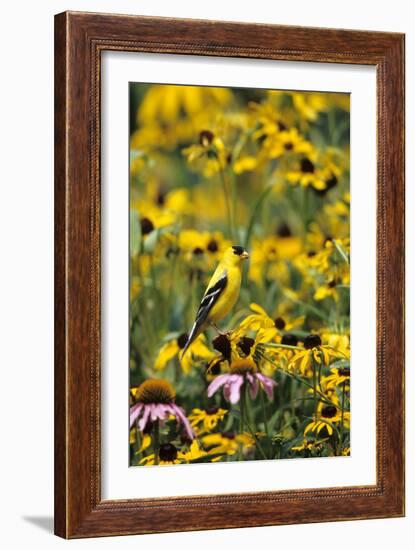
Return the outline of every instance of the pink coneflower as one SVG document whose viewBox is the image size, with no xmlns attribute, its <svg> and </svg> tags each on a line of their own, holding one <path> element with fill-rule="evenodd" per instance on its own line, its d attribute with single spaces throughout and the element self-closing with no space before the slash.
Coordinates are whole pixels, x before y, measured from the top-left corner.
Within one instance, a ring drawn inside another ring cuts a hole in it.
<svg viewBox="0 0 415 550">
<path fill-rule="evenodd" d="M 135 396 L 137 403 L 130 407 L 130 427 L 141 417 L 137 424 L 140 431 L 144 431 L 148 423 L 158 420 L 163 421 L 167 420 L 170 416 L 174 416 L 179 424 L 182 424 L 189 439 L 194 440 L 194 433 L 183 409 L 174 403 L 175 392 L 171 384 L 167 380 L 151 379 L 143 382 L 135 391 Z"/>
<path fill-rule="evenodd" d="M 240 399 L 241 388 L 245 382 L 248 385 L 251 398 L 255 398 L 258 392 L 260 385 L 266 393 L 269 399 L 273 399 L 273 390 L 277 383 L 270 378 L 258 372 L 255 364 L 251 358 L 246 358 L 233 361 L 230 367 L 230 372 L 218 376 L 212 381 L 208 387 L 208 397 L 211 397 L 220 387 L 224 387 L 223 393 L 226 400 L 233 404 L 237 403 Z"/>
</svg>

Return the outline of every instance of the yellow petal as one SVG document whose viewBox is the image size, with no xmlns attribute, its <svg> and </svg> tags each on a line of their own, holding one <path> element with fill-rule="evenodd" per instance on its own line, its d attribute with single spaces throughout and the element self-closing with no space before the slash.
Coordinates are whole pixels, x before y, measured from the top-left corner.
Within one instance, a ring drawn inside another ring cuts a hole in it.
<svg viewBox="0 0 415 550">
<path fill-rule="evenodd" d="M 172 340 L 164 344 L 160 350 L 155 362 L 155 370 L 163 370 L 167 364 L 173 357 L 179 353 L 179 347 L 176 340 Z"/>
</svg>

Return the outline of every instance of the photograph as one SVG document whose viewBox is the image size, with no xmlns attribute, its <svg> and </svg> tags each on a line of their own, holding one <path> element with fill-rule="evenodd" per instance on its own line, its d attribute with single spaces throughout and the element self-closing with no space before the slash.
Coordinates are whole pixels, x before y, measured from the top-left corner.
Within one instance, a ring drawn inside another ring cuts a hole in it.
<svg viewBox="0 0 415 550">
<path fill-rule="evenodd" d="M 130 466 L 142 466 L 350 456 L 350 93 L 217 87 L 129 82 L 129 209 L 130 237 L 129 378 Z"/>
</svg>

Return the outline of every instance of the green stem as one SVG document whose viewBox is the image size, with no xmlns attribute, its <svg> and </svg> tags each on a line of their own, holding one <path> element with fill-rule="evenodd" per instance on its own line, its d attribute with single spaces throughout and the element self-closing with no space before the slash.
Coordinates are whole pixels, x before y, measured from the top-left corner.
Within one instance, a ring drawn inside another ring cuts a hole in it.
<svg viewBox="0 0 415 550">
<path fill-rule="evenodd" d="M 237 190 L 236 179 L 235 175 L 231 172 L 230 178 L 231 184 L 230 182 L 231 192 L 231 206 L 232 222 L 232 226 L 233 236 L 235 239 L 235 236 L 239 242 L 239 237 L 237 234 L 237 228 L 236 217 L 237 209 L 236 205 L 237 199 Z"/>
<path fill-rule="evenodd" d="M 259 442 L 259 439 L 255 432 L 252 428 L 249 421 L 247 414 L 247 408 L 245 407 L 246 403 L 246 398 L 247 386 L 244 384 L 241 390 L 240 407 L 242 422 L 242 427 L 246 426 L 251 434 L 255 440 L 258 450 L 264 459 L 268 459 Z M 243 434 L 243 428 L 240 433 Z"/>
<path fill-rule="evenodd" d="M 344 251 L 342 246 L 335 240 L 333 240 L 333 242 L 339 254 L 346 263 L 349 264 L 349 259 L 345 251 Z"/>
<path fill-rule="evenodd" d="M 257 351 L 261 357 L 267 361 L 275 367 L 283 372 L 288 376 L 293 378 L 313 390 L 313 385 L 307 382 L 299 376 L 293 373 L 282 368 L 270 358 L 264 354 L 260 352 L 257 347 Z M 334 406 L 339 409 L 341 408 L 330 400 L 323 393 L 316 389 L 316 393 L 320 396 L 321 400 L 327 404 Z"/>
<path fill-rule="evenodd" d="M 317 419 L 318 400 L 317 397 L 317 378 L 316 367 L 316 363 L 313 356 L 312 357 L 312 361 L 313 381 L 313 387 L 314 407 L 314 421 L 318 420 Z M 315 441 L 317 438 L 317 434 L 318 433 L 314 432 L 315 437 Z"/>
<path fill-rule="evenodd" d="M 240 400 L 240 413 L 239 430 L 240 434 L 243 434 L 244 430 L 244 426 L 245 406 L 245 392 L 244 385 L 241 389 Z"/>
<path fill-rule="evenodd" d="M 341 417 L 340 438 L 340 452 L 342 452 L 343 446 L 343 442 L 344 422 L 344 412 L 345 392 L 345 382 L 343 382 L 342 387 L 341 409 Z"/>
<path fill-rule="evenodd" d="M 263 418 L 265 430 L 267 437 L 270 438 L 270 434 L 269 430 L 268 421 L 266 410 L 266 405 L 264 396 L 264 392 L 260 391 L 261 397 L 261 401 L 263 414 Z"/>
<path fill-rule="evenodd" d="M 232 241 L 234 240 L 234 231 L 232 215 L 231 206 L 230 202 L 229 197 L 228 187 L 226 181 L 223 171 L 218 160 L 219 168 L 219 174 L 223 189 L 224 194 L 227 213 L 228 221 L 228 229 L 229 235 Z"/>
<path fill-rule="evenodd" d="M 279 348 L 295 350 L 302 350 L 304 349 L 298 346 L 289 345 L 276 343 L 263 343 L 262 345 L 261 343 L 261 347 L 270 348 Z"/>
<path fill-rule="evenodd" d="M 160 439 L 159 420 L 157 419 L 154 424 L 154 428 L 153 432 L 154 438 L 154 464 L 157 465 L 159 464 L 159 459 Z"/>
<path fill-rule="evenodd" d="M 259 196 L 252 210 L 251 218 L 249 222 L 245 240 L 245 248 L 248 248 L 252 233 L 256 220 L 259 215 L 261 211 L 262 205 L 266 198 L 273 188 L 273 184 L 269 184 L 269 185 L 265 187 L 261 194 Z"/>
</svg>

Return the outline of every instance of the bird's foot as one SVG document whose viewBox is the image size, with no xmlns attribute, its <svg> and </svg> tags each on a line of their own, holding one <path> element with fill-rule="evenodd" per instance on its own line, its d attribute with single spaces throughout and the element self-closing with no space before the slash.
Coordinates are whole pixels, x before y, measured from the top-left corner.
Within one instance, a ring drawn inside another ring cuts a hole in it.
<svg viewBox="0 0 415 550">
<path fill-rule="evenodd" d="M 232 330 L 224 331 L 220 330 L 216 324 L 215 323 L 211 323 L 211 325 L 216 331 L 219 335 L 224 336 L 228 336 L 234 331 Z"/>
</svg>

